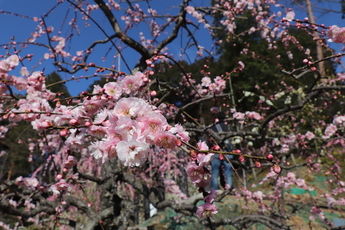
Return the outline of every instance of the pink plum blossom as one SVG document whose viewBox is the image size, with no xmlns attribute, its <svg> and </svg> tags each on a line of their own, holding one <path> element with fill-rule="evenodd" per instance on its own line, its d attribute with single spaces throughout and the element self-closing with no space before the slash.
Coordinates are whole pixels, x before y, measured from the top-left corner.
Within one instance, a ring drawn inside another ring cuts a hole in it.
<svg viewBox="0 0 345 230">
<path fill-rule="evenodd" d="M 212 153 L 205 154 L 201 153 L 200 153 L 198 154 L 197 155 L 197 160 L 200 166 L 206 166 L 210 163 L 211 159 L 214 154 Z"/>
<path fill-rule="evenodd" d="M 241 61 L 238 62 L 238 63 L 241 69 L 244 69 L 245 68 L 245 64 Z"/>
<path fill-rule="evenodd" d="M 159 133 L 164 131 L 167 128 L 168 124 L 164 116 L 158 113 L 153 113 L 149 116 L 146 116 L 140 117 L 137 119 L 141 128 L 142 135 L 151 140 L 153 140 L 155 135 Z"/>
<path fill-rule="evenodd" d="M 1 83 L 0 86 L 0 94 L 1 94 L 5 93 L 8 89 L 8 88 L 5 84 Z"/>
<path fill-rule="evenodd" d="M 213 203 L 214 199 L 215 200 L 217 193 L 217 191 L 216 190 L 212 190 L 204 199 L 205 202 L 208 203 Z"/>
<path fill-rule="evenodd" d="M 65 192 L 69 189 L 69 184 L 63 179 L 61 179 L 61 180 L 50 187 L 50 190 L 55 194 L 59 194 Z"/>
<path fill-rule="evenodd" d="M 245 118 L 245 114 L 240 112 L 235 112 L 234 114 L 233 112 L 233 117 L 234 119 L 243 120 Z"/>
<path fill-rule="evenodd" d="M 106 161 L 108 158 L 108 152 L 105 148 L 105 146 L 104 141 L 98 141 L 91 143 L 91 145 L 89 147 L 89 151 L 90 151 L 92 156 L 96 159 L 102 159 L 102 163 L 106 162 Z"/>
<path fill-rule="evenodd" d="M 340 28 L 336 25 L 334 25 L 330 27 L 327 32 L 327 36 L 329 37 L 331 42 L 338 43 L 344 43 L 345 41 L 345 27 Z"/>
<path fill-rule="evenodd" d="M 16 66 L 19 64 L 19 59 L 17 55 L 12 55 L 7 58 L 3 60 L 0 60 L 0 74 L 5 74 L 9 72 Z"/>
<path fill-rule="evenodd" d="M 189 133 L 184 130 L 182 126 L 183 125 L 177 124 L 169 130 L 172 133 L 178 137 L 181 138 L 182 141 L 189 142 L 190 139 L 189 134 Z"/>
<path fill-rule="evenodd" d="M 323 138 L 328 138 L 335 134 L 336 130 L 337 132 L 337 127 L 335 125 L 331 124 L 329 124 L 326 128 L 324 132 L 325 136 L 324 134 Z"/>
<path fill-rule="evenodd" d="M 123 116 L 138 117 L 136 116 L 147 114 L 147 113 L 152 112 L 152 108 L 148 105 L 146 103 L 143 99 L 131 97 L 127 98 L 121 98 L 116 104 L 113 112 L 118 116 Z"/>
<path fill-rule="evenodd" d="M 217 213 L 218 211 L 216 205 L 209 203 L 205 203 L 197 207 L 196 215 L 200 218 L 208 218 Z"/>
<path fill-rule="evenodd" d="M 311 140 L 315 138 L 315 134 L 309 131 L 307 131 L 307 134 L 306 132 L 305 137 L 309 140 Z"/>
<path fill-rule="evenodd" d="M 106 138 L 108 139 L 103 139 L 104 148 L 107 153 L 109 159 L 113 158 L 117 156 L 116 147 L 116 145 L 122 140 L 119 138 Z"/>
<path fill-rule="evenodd" d="M 114 82 L 109 82 L 104 85 L 104 88 L 105 92 L 107 95 L 112 97 L 112 99 L 117 100 L 119 99 L 122 94 L 122 89 L 120 85 L 118 83 Z"/>
<path fill-rule="evenodd" d="M 140 130 L 139 123 L 135 120 L 134 120 L 129 117 L 120 117 L 120 118 L 116 124 L 116 125 L 113 130 L 114 131 L 118 134 L 120 135 L 122 140 L 135 140 L 140 137 L 141 133 L 141 128 Z"/>
<path fill-rule="evenodd" d="M 345 120 L 345 116 L 338 116 L 334 118 L 333 123 L 336 125 L 340 125 L 344 124 Z"/>
<path fill-rule="evenodd" d="M 105 136 L 107 131 L 107 128 L 103 126 L 93 125 L 92 125 L 88 127 L 89 134 L 97 137 L 100 138 Z"/>
<path fill-rule="evenodd" d="M 142 80 L 141 73 L 138 73 L 134 75 L 129 75 L 124 78 L 121 82 L 121 86 L 123 87 L 123 92 L 127 94 L 132 94 L 138 92 L 143 82 Z"/>
<path fill-rule="evenodd" d="M 216 114 L 220 112 L 220 111 L 219 107 L 211 107 L 210 112 L 214 114 Z"/>
<path fill-rule="evenodd" d="M 69 155 L 67 159 L 64 163 L 64 167 L 68 169 L 71 168 L 77 164 L 77 160 L 74 156 L 70 155 Z"/>
<path fill-rule="evenodd" d="M 295 15 L 294 11 L 289 11 L 286 15 L 286 20 L 288 21 L 292 21 L 294 19 Z"/>
<path fill-rule="evenodd" d="M 147 159 L 149 151 L 149 146 L 147 143 L 139 142 L 133 140 L 131 141 L 121 141 L 117 144 L 116 149 L 117 154 L 120 161 L 124 166 L 130 166 L 130 167 L 142 165 Z"/>
<path fill-rule="evenodd" d="M 169 132 L 162 132 L 158 134 L 157 134 L 154 139 L 154 144 L 160 147 L 168 148 L 171 149 L 175 149 L 175 148 L 177 144 L 177 140 L 176 136 Z"/>
<path fill-rule="evenodd" d="M 252 112 L 247 112 L 245 113 L 249 118 L 257 120 L 262 120 L 263 118 L 259 113 L 255 112 L 254 112 L 250 111 Z"/>
<path fill-rule="evenodd" d="M 206 142 L 204 141 L 199 141 L 197 144 L 198 149 L 201 150 L 209 150 L 209 148 Z"/>
<path fill-rule="evenodd" d="M 211 175 L 205 168 L 205 167 L 198 165 L 195 164 L 195 162 L 189 162 L 186 168 L 186 172 L 189 177 L 190 177 L 192 181 L 197 187 L 201 187 L 205 188 L 210 186 L 211 180 Z"/>
<path fill-rule="evenodd" d="M 14 77 L 14 79 L 12 80 L 14 80 L 13 84 L 16 89 L 20 91 L 27 89 L 27 80 L 21 77 Z"/>
<path fill-rule="evenodd" d="M 201 80 L 201 86 L 208 87 L 211 83 L 211 78 L 206 76 L 207 77 L 203 77 Z"/>
</svg>

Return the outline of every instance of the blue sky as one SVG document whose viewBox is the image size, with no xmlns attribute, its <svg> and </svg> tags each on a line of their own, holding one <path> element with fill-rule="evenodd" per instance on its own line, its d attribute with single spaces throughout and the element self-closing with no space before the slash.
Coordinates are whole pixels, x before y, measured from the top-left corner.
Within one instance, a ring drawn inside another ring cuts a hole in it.
<svg viewBox="0 0 345 230">
<path fill-rule="evenodd" d="M 15 36 L 15 41 L 24 41 L 35 29 L 37 24 L 30 19 L 17 17 L 16 16 L 0 14 L 0 44 L 9 43 L 10 37 Z M 0 0 L 0 10 L 1 10 L 31 17 L 40 17 L 49 10 L 56 4 L 56 0 Z M 82 25 L 78 25 L 82 35 L 82 40 L 78 39 L 77 34 L 73 39 L 79 42 L 73 42 L 70 51 L 73 56 L 76 51 L 84 49 L 95 40 L 101 39 L 105 38 L 104 34 L 91 23 L 91 27 L 86 28 Z M 44 52 L 47 52 L 45 48 L 35 46 L 24 50 L 22 55 L 31 53 L 35 55 L 32 62 L 25 62 L 24 65 L 28 67 L 29 71 L 37 70 L 41 71 L 43 67 L 46 74 L 56 70 L 49 61 L 43 59 Z M 102 60 L 110 45 L 102 45 L 100 50 L 94 53 L 89 62 L 104 63 L 104 66 L 117 65 L 118 61 L 112 57 L 117 54 L 113 48 L 104 62 Z M 61 22 L 68 9 L 68 4 L 64 3 L 56 8 L 50 16 L 46 18 L 47 25 L 54 26 L 56 32 L 61 26 Z M 323 15 L 316 13 L 318 21 L 330 26 L 336 24 L 341 27 L 345 25 L 345 20 L 341 19 L 341 14 L 328 13 Z M 162 0 L 160 1 L 148 1 L 152 4 L 152 8 L 164 13 L 169 11 L 172 15 L 178 10 L 172 6 L 181 1 L 171 0 Z M 91 80 L 82 80 L 78 82 L 73 81 L 66 83 L 69 90 L 72 95 L 76 95 L 87 88 L 93 81 Z M 139 59 L 138 54 L 127 48 L 122 51 L 131 69 Z M 210 49 L 211 41 L 209 37 L 205 32 L 196 35 L 199 39 L 200 45 Z M 98 22 L 111 35 L 111 29 L 106 19 L 103 15 L 91 14 L 96 18 Z M 180 52 L 180 37 L 173 44 L 169 45 L 170 52 L 174 54 L 177 59 Z M 330 4 L 324 1 L 319 7 L 331 9 L 335 11 L 340 9 L 340 4 Z M 132 29 L 131 34 L 135 39 L 139 39 L 139 32 L 146 30 L 145 26 Z M 208 4 L 209 0 L 194 0 L 192 2 L 202 5 Z M 304 18 L 306 13 L 298 10 L 296 18 Z M 338 45 L 332 44 L 332 48 L 340 52 L 343 45 Z M 71 75 L 61 73 L 62 79 L 70 79 Z M 188 54 L 194 58 L 196 50 L 192 49 Z M 121 62 L 121 70 L 128 73 L 127 69 L 123 68 L 125 63 Z M 6 50 L 0 47 L 0 55 L 6 54 Z M 37 41 L 45 42 L 47 37 L 43 37 Z M 42 65 L 34 66 L 38 61 L 42 61 Z M 86 73 L 77 73 L 75 77 L 81 76 Z M 185 31 L 183 36 L 183 41 L 187 40 Z M 70 10 L 70 15 L 74 13 Z M 63 35 L 68 35 L 65 31 Z M 90 74 L 94 73 L 90 71 Z"/>
<path fill-rule="evenodd" d="M 38 24 L 27 18 L 18 17 L 8 14 L 0 14 L 0 22 L 5 22 L 0 24 L 0 44 L 8 43 L 13 35 L 16 41 L 25 41 L 35 29 Z M 0 10 L 1 10 L 31 17 L 40 17 L 54 7 L 57 2 L 54 0 L 14 0 L 10 1 L 6 0 L 0 0 Z M 83 37 L 80 40 L 77 35 L 74 39 L 79 42 L 73 42 L 70 53 L 74 56 L 76 51 L 82 50 L 89 46 L 93 41 L 105 39 L 105 35 L 90 21 L 91 27 L 85 27 L 79 24 L 79 28 Z M 35 55 L 31 63 L 27 62 L 23 63 L 29 68 L 29 71 L 34 70 L 42 70 L 44 67 L 44 72 L 48 74 L 56 69 L 50 62 L 43 59 L 43 55 L 47 52 L 46 48 L 36 47 L 25 49 L 22 55 L 31 53 Z M 68 9 L 67 2 L 58 6 L 50 16 L 46 18 L 46 25 L 55 27 L 55 31 L 59 30 L 64 16 L 68 10 L 72 11 L 69 15 L 70 18 L 74 10 Z M 100 45 L 101 49 L 93 54 L 90 61 L 108 67 L 112 64 L 118 65 L 118 60 L 113 58 L 117 52 L 113 48 L 109 53 L 106 61 L 101 61 L 110 46 L 108 43 L 107 45 Z M 87 88 L 93 81 L 91 80 L 81 80 L 77 82 L 68 82 L 67 85 L 72 95 L 76 95 Z M 152 8 L 157 9 L 157 11 L 168 12 L 175 14 L 179 8 L 173 7 L 177 0 L 165 0 L 163 5 L 160 0 L 157 5 L 152 5 Z M 128 48 L 122 47 L 124 56 L 131 70 L 138 61 L 140 56 L 135 52 Z M 104 15 L 92 13 L 91 15 L 95 17 L 100 25 L 111 35 L 112 31 Z M 145 32 L 147 27 L 143 26 L 139 28 L 133 28 L 130 35 L 139 40 L 139 32 L 143 31 L 147 38 L 149 38 Z M 178 58 L 180 42 L 169 45 L 171 52 Z M 130 73 L 122 61 L 120 62 L 121 70 Z M 70 74 L 60 73 L 63 79 L 70 79 Z M 201 39 L 201 45 L 210 44 L 210 40 Z M 42 60 L 42 65 L 35 68 L 33 64 Z M 88 75 L 84 73 L 76 73 L 75 77 Z M 46 42 L 46 37 L 42 37 L 37 41 Z M 5 49 L 0 48 L 0 55 L 6 53 Z M 196 48 L 190 54 L 196 56 Z M 204 0 L 198 1 L 202 5 Z M 67 33 L 62 35 L 68 36 Z M 146 4 L 142 3 L 143 7 Z"/>
</svg>

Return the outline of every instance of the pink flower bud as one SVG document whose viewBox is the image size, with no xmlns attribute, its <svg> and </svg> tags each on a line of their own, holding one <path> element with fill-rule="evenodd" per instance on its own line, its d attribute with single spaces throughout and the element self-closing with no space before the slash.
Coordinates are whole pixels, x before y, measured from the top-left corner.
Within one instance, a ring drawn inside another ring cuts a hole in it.
<svg viewBox="0 0 345 230">
<path fill-rule="evenodd" d="M 41 127 L 44 128 L 48 128 L 52 126 L 52 124 L 48 121 L 44 121 L 41 123 Z"/>
<path fill-rule="evenodd" d="M 59 173 L 56 177 L 56 180 L 59 181 L 62 179 L 62 175 L 60 174 Z"/>
<path fill-rule="evenodd" d="M 255 161 L 255 165 L 258 169 L 259 168 L 262 166 L 261 162 L 257 161 Z"/>
<path fill-rule="evenodd" d="M 218 145 L 214 145 L 212 148 L 213 150 L 218 151 L 220 150 L 220 146 Z"/>
<path fill-rule="evenodd" d="M 65 180 L 62 179 L 61 181 L 55 184 L 56 189 L 59 191 L 66 191 L 68 188 L 69 187 Z"/>
<path fill-rule="evenodd" d="M 268 154 L 266 157 L 267 160 L 273 160 L 274 156 L 272 154 Z"/>
<path fill-rule="evenodd" d="M 71 119 L 69 122 L 69 124 L 73 126 L 78 125 L 78 121 L 75 119 Z"/>
<path fill-rule="evenodd" d="M 77 164 L 77 159 L 73 156 L 69 155 L 67 160 L 64 164 L 64 166 L 66 169 L 70 169 L 71 168 Z"/>
<path fill-rule="evenodd" d="M 154 97 L 157 95 L 157 92 L 155 91 L 151 91 L 150 94 L 153 98 Z"/>
<path fill-rule="evenodd" d="M 60 131 L 60 135 L 63 136 L 67 136 L 69 132 L 68 129 L 64 129 Z"/>
<path fill-rule="evenodd" d="M 86 121 L 85 124 L 86 127 L 90 127 L 92 124 L 92 122 L 88 121 Z"/>
<path fill-rule="evenodd" d="M 281 170 L 281 167 L 279 165 L 275 164 L 274 164 L 272 168 L 275 173 L 280 174 Z"/>
<path fill-rule="evenodd" d="M 242 155 L 240 155 L 238 159 L 240 162 L 244 162 L 245 161 L 245 157 Z"/>
</svg>

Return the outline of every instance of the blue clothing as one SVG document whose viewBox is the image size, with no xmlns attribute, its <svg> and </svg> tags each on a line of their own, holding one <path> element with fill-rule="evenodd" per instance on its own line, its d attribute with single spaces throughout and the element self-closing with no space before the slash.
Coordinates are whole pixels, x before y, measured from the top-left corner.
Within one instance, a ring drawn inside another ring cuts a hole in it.
<svg viewBox="0 0 345 230">
<path fill-rule="evenodd" d="M 227 160 L 221 160 L 218 154 L 212 157 L 211 166 L 212 167 L 211 172 L 212 179 L 211 184 L 213 190 L 218 190 L 218 177 L 220 176 L 220 172 L 223 173 L 224 178 L 225 182 L 225 187 L 227 184 L 230 189 L 232 186 L 232 167 L 230 163 L 229 164 Z M 227 132 L 231 131 L 230 127 L 225 123 L 224 123 L 223 119 L 219 119 L 221 120 L 210 128 L 217 133 L 223 132 Z M 231 142 L 231 139 L 224 139 L 221 144 L 220 142 L 219 144 L 221 148 L 225 151 L 230 152 L 234 150 L 234 148 Z M 227 155 L 225 156 L 229 159 L 233 159 L 233 155 Z"/>
<path fill-rule="evenodd" d="M 212 166 L 211 177 L 212 178 L 211 185 L 213 190 L 218 190 L 218 179 L 220 171 L 222 166 L 224 167 L 222 171 L 224 174 L 225 184 L 229 185 L 230 189 L 232 186 L 232 168 L 231 166 L 225 159 L 223 160 L 220 159 L 218 154 L 212 157 L 211 166 Z M 225 156 L 229 159 L 233 159 L 233 155 L 227 155 Z"/>
</svg>

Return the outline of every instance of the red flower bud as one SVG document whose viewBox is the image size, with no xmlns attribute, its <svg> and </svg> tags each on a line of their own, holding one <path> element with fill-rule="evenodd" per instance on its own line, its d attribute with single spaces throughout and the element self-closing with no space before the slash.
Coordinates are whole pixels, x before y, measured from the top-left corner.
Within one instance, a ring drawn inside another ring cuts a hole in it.
<svg viewBox="0 0 345 230">
<path fill-rule="evenodd" d="M 213 150 L 218 151 L 220 150 L 220 146 L 218 145 L 214 145 L 212 148 Z"/>
<path fill-rule="evenodd" d="M 257 161 L 255 161 L 255 165 L 258 169 L 259 168 L 262 166 L 261 162 Z"/>
<path fill-rule="evenodd" d="M 273 161 L 274 156 L 272 154 L 268 154 L 266 157 L 266 159 L 271 161 L 272 159 Z"/>
<path fill-rule="evenodd" d="M 244 162 L 245 161 L 245 157 L 242 155 L 240 155 L 238 159 L 240 162 Z"/>
</svg>

